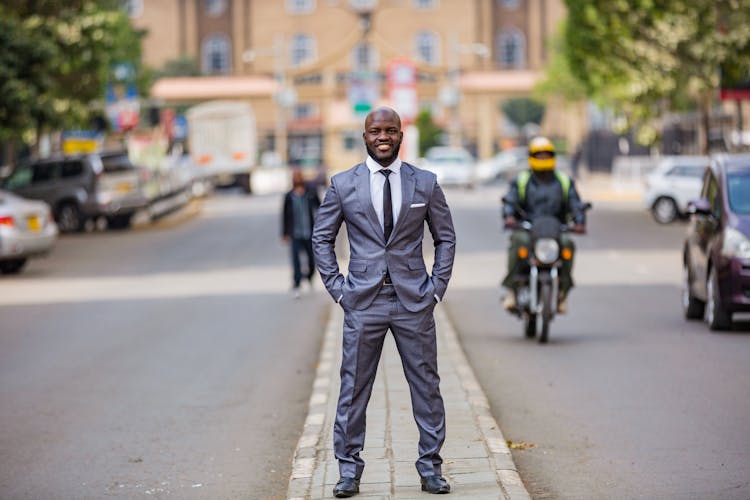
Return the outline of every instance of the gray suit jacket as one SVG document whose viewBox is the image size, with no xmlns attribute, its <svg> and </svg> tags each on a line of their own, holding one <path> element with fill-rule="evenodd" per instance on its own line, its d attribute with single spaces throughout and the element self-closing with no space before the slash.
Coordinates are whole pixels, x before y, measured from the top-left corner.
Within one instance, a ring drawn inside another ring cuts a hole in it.
<svg viewBox="0 0 750 500">
<path fill-rule="evenodd" d="M 318 211 L 312 237 L 313 248 L 317 266 L 327 290 L 336 301 L 342 296 L 343 307 L 360 310 L 365 309 L 371 304 L 382 285 L 384 274 L 388 271 L 399 299 L 407 310 L 417 312 L 435 301 L 434 296 L 443 297 L 451 275 L 455 252 L 455 234 L 449 208 L 435 175 L 406 163 L 401 166 L 402 203 L 400 213 L 390 238 L 386 241 L 371 200 L 369 169 L 363 163 L 332 177 L 330 187 Z M 346 277 L 340 272 L 335 253 L 335 240 L 342 223 L 346 221 L 350 252 L 348 273 Z M 425 220 L 432 235 L 435 246 L 435 258 L 431 276 L 427 271 L 422 252 Z"/>
</svg>

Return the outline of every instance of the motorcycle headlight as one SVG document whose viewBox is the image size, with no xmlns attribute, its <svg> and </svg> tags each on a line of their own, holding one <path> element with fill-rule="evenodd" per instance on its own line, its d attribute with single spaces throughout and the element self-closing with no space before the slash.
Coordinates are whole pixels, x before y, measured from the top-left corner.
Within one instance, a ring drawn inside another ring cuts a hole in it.
<svg viewBox="0 0 750 500">
<path fill-rule="evenodd" d="M 750 240 L 740 232 L 732 228 L 727 228 L 724 233 L 724 237 L 722 250 L 722 254 L 728 257 L 744 258 L 750 258 Z"/>
<path fill-rule="evenodd" d="M 541 238 L 535 243 L 534 252 L 535 257 L 542 263 L 547 264 L 552 264 L 558 259 L 559 253 L 559 245 L 554 239 L 548 238 Z"/>
</svg>

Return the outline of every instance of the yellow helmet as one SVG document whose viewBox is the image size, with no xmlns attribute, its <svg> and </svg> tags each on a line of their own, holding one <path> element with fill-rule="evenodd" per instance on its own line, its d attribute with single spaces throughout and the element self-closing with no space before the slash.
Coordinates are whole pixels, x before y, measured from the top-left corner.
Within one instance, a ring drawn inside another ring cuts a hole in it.
<svg viewBox="0 0 750 500">
<path fill-rule="evenodd" d="M 539 136 L 532 139 L 529 145 L 529 153 L 528 160 L 530 168 L 535 171 L 547 171 L 554 170 L 555 166 L 555 149 L 553 144 L 548 138 Z"/>
</svg>

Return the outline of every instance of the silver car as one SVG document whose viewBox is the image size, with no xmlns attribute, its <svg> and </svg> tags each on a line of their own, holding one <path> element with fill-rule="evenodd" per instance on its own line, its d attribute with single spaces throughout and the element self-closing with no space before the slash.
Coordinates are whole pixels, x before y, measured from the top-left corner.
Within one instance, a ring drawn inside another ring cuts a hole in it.
<svg viewBox="0 0 750 500">
<path fill-rule="evenodd" d="M 126 228 L 130 226 L 132 218 L 137 211 L 148 207 L 151 201 L 146 191 L 148 185 L 158 187 L 150 179 L 150 172 L 146 169 L 135 165 L 130 161 L 127 153 L 120 151 L 71 156 L 55 156 L 41 160 L 22 162 L 4 182 L 3 187 L 25 198 L 35 199 L 49 203 L 60 230 L 65 233 L 85 230 L 87 220 L 105 217 L 110 228 Z"/>
<path fill-rule="evenodd" d="M 688 215 L 688 202 L 699 198 L 704 173 L 710 162 L 709 157 L 697 156 L 669 156 L 661 159 L 656 167 L 647 177 L 643 202 L 645 207 L 651 211 L 654 218 L 659 223 L 666 224 Z"/>
<path fill-rule="evenodd" d="M 0 274 L 14 274 L 20 272 L 25 265 L 29 257 L 47 254 L 52 248 L 58 236 L 58 229 L 52 217 L 49 206 L 45 202 L 24 199 L 8 192 L 0 190 Z"/>
<path fill-rule="evenodd" d="M 474 187 L 476 180 L 476 176 L 475 171 L 476 167 L 475 160 L 467 150 L 457 147 L 438 146 L 430 148 L 427 152 L 426 157 L 418 164 L 423 168 L 436 174 L 438 183 L 444 186 L 452 185 L 457 186 L 462 186 L 470 188 Z"/>
<path fill-rule="evenodd" d="M 528 169 L 528 147 L 516 147 L 502 151 L 491 158 L 477 163 L 477 178 L 482 182 L 491 182 L 497 179 L 508 181 L 512 180 L 517 174 L 524 170 Z"/>
</svg>

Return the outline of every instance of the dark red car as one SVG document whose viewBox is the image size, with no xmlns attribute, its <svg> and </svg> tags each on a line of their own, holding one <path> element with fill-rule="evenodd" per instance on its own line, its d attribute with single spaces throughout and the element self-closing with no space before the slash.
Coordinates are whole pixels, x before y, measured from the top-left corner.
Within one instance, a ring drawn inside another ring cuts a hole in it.
<svg viewBox="0 0 750 500">
<path fill-rule="evenodd" d="M 722 330 L 731 328 L 733 313 L 750 312 L 750 154 L 736 155 L 722 155 L 714 158 L 704 174 L 701 198 L 689 204 L 690 222 L 684 249 L 684 275 L 683 306 L 686 319 L 704 318 L 712 330 Z"/>
</svg>

